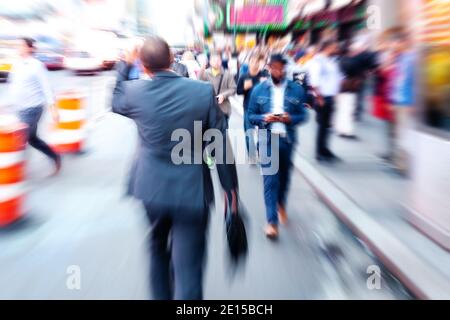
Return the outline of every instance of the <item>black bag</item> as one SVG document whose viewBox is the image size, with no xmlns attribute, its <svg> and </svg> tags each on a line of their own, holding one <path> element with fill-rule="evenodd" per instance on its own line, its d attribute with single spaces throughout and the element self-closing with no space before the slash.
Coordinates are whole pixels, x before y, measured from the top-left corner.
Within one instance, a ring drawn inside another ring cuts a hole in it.
<svg viewBox="0 0 450 320">
<path fill-rule="evenodd" d="M 226 195 L 225 210 L 225 220 L 226 232 L 229 250 L 231 258 L 235 261 L 237 261 L 242 258 L 245 258 L 248 252 L 248 246 L 246 230 L 242 216 L 244 213 L 243 207 L 240 203 L 239 199 L 235 199 L 238 201 L 238 212 L 233 214 L 232 209 L 232 195 Z"/>
<path fill-rule="evenodd" d="M 348 92 L 355 93 L 359 92 L 359 91 L 363 85 L 364 81 L 364 79 L 359 77 L 346 77 L 346 78 L 342 80 L 340 92 Z"/>
<path fill-rule="evenodd" d="M 309 80 L 307 72 L 298 72 L 294 74 L 294 77 L 293 81 L 297 83 L 301 86 L 302 86 L 305 92 L 306 103 L 312 107 L 314 109 L 316 104 L 316 100 L 314 95 L 313 90 L 309 83 Z"/>
</svg>

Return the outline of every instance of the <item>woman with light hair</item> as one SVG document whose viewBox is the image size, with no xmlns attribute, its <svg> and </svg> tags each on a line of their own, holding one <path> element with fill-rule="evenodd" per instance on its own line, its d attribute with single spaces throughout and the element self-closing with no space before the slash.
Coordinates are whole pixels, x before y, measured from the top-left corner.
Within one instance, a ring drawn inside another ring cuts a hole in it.
<svg viewBox="0 0 450 320">
<path fill-rule="evenodd" d="M 202 69 L 198 62 L 195 59 L 194 55 L 191 51 L 187 51 L 183 54 L 181 63 L 185 65 L 187 67 L 189 75 L 189 78 L 196 80 L 198 79 L 199 73 L 200 73 Z"/>
</svg>

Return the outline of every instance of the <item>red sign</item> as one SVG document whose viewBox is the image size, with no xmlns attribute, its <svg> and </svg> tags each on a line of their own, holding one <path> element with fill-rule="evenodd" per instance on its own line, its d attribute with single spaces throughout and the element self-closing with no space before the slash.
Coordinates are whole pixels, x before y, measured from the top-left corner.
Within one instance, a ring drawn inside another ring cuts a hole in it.
<svg viewBox="0 0 450 320">
<path fill-rule="evenodd" d="M 339 18 L 338 18 L 341 23 L 351 22 L 355 20 L 356 12 L 357 14 L 357 9 L 358 7 L 354 5 L 349 5 L 339 10 Z"/>
</svg>

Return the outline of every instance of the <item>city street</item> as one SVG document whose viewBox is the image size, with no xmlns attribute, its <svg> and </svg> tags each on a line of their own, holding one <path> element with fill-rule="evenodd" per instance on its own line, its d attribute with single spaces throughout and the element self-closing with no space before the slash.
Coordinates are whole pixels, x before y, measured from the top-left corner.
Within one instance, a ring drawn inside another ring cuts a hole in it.
<svg viewBox="0 0 450 320">
<path fill-rule="evenodd" d="M 149 299 L 147 242 L 148 228 L 143 209 L 139 203 L 124 196 L 129 167 L 133 157 L 137 136 L 134 124 L 127 119 L 108 111 L 111 91 L 114 83 L 114 71 L 91 77 L 76 77 L 66 70 L 49 74 L 55 92 L 71 89 L 81 90 L 87 96 L 88 138 L 84 154 L 65 156 L 61 175 L 50 178 L 51 164 L 45 157 L 34 150 L 28 149 L 28 184 L 27 213 L 23 220 L 11 227 L 0 231 L 0 299 Z M 249 255 L 245 264 L 235 271 L 228 262 L 223 215 L 222 195 L 216 178 L 216 206 L 211 215 L 208 243 L 207 271 L 205 281 L 205 299 L 410 299 L 411 297 L 400 284 L 322 202 L 298 172 L 294 172 L 288 203 L 289 225 L 282 228 L 279 242 L 269 242 L 262 231 L 265 221 L 262 181 L 258 167 L 239 165 L 240 198 L 248 212 L 246 217 L 249 241 Z M 381 289 L 370 290 L 367 285 L 368 276 L 367 268 L 378 265 L 381 269 Z M 67 285 L 72 266 L 79 267 L 81 274 L 81 289 L 72 291 Z M 230 128 L 242 128 L 242 117 L 235 112 L 230 121 Z M 47 137 L 50 122 L 48 114 L 41 123 L 42 136 Z M 0 83 L 0 97 L 5 96 L 7 86 Z M 301 138 L 311 144 L 315 137 L 306 134 Z M 157 181 L 150 187 L 159 187 Z"/>
</svg>

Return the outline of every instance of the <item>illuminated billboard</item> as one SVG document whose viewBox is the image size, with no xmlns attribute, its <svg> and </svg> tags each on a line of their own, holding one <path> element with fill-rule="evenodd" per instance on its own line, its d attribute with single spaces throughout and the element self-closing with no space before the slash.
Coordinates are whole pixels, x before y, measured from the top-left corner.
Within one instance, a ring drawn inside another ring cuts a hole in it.
<svg viewBox="0 0 450 320">
<path fill-rule="evenodd" d="M 283 30 L 288 27 L 287 18 L 288 0 L 282 0 L 250 1 L 252 0 L 242 1 L 241 5 L 234 4 L 238 1 L 229 0 L 227 4 L 227 29 L 232 30 L 235 28 L 240 31 L 261 30 L 267 29 L 268 30 Z"/>
</svg>

